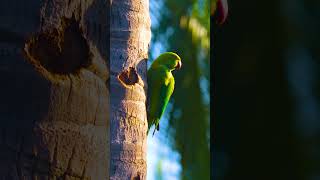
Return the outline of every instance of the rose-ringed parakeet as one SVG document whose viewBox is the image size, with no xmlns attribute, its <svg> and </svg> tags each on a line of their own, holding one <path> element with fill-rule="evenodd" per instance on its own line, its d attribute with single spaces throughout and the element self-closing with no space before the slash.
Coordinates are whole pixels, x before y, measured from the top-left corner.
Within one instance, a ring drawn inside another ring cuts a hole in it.
<svg viewBox="0 0 320 180">
<path fill-rule="evenodd" d="M 154 60 L 151 66 L 147 72 L 148 92 L 147 91 L 148 100 L 147 105 L 148 103 L 148 111 L 147 115 L 148 123 L 148 129 L 147 133 L 148 133 L 152 125 L 155 125 L 155 129 L 153 135 L 156 129 L 159 131 L 159 123 L 160 119 L 164 112 L 171 96 L 174 90 L 174 82 L 175 84 L 174 78 L 171 72 L 176 69 L 180 69 L 182 64 L 180 57 L 176 54 L 172 52 L 167 52 L 162 54 Z"/>
</svg>

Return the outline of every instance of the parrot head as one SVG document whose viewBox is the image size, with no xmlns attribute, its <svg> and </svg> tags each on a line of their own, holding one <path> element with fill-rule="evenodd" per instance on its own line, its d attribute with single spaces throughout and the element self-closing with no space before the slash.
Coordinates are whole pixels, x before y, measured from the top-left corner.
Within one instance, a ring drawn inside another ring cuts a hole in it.
<svg viewBox="0 0 320 180">
<path fill-rule="evenodd" d="M 180 69 L 182 65 L 181 59 L 176 53 L 170 52 L 166 52 L 162 54 L 153 62 L 152 66 L 154 67 L 162 65 L 162 66 L 166 66 L 170 71 L 178 69 Z"/>
</svg>

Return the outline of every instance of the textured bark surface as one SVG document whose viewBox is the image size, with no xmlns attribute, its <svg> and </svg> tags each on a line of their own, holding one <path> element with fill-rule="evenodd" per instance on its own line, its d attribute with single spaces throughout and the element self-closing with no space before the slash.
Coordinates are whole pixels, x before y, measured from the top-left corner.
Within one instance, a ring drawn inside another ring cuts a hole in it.
<svg viewBox="0 0 320 180">
<path fill-rule="evenodd" d="M 24 1 L 6 0 L 1 2 L 0 31 L 0 79 L 1 83 L 0 98 L 0 179 L 74 179 L 89 179 L 96 180 L 109 179 L 109 90 L 106 82 L 109 78 L 108 58 L 108 29 L 106 17 L 109 12 L 105 0 L 62 0 Z"/>
<path fill-rule="evenodd" d="M 112 0 L 111 4 L 110 27 L 110 91 L 111 95 L 110 99 L 111 111 L 110 121 L 111 131 L 111 145 L 110 180 L 122 180 L 131 179 L 135 180 L 146 179 L 146 155 L 147 135 L 146 133 L 147 129 L 146 108 L 145 104 L 146 100 L 146 76 L 148 49 L 151 34 L 150 29 L 149 4 L 149 0 Z"/>
</svg>

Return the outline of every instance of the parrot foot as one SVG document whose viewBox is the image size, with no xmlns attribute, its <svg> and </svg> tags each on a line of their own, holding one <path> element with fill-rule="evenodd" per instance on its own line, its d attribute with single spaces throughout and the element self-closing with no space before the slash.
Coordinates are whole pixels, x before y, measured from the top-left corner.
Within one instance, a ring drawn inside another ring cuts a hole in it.
<svg viewBox="0 0 320 180">
<path fill-rule="evenodd" d="M 153 137 L 156 130 L 159 131 L 159 123 L 155 128 L 153 132 Z"/>
<path fill-rule="evenodd" d="M 153 136 L 152 134 L 153 137 L 156 130 L 156 127 L 153 132 Z"/>
</svg>

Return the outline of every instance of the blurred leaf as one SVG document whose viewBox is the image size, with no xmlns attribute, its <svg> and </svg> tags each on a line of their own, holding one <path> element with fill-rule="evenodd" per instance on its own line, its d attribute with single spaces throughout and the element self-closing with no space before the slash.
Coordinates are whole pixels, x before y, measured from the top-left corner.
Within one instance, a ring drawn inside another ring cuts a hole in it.
<svg viewBox="0 0 320 180">
<path fill-rule="evenodd" d="M 162 161 L 160 160 L 158 160 L 157 164 L 156 167 L 157 165 L 156 174 L 156 179 L 159 180 L 163 180 L 163 177 L 162 172 L 163 174 L 162 165 Z"/>
</svg>

